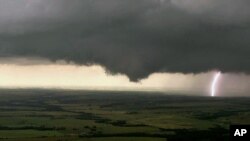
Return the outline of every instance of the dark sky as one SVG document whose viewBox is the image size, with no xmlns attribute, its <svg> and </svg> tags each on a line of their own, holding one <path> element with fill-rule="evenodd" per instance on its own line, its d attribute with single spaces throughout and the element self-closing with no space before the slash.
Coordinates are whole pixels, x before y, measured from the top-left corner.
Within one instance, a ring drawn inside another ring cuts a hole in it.
<svg viewBox="0 0 250 141">
<path fill-rule="evenodd" d="M 71 61 L 81 65 L 99 64 L 103 66 L 111 73 L 119 73 L 126 74 L 133 81 L 146 77 L 150 74 L 156 72 L 168 72 L 195 73 L 206 72 L 212 70 L 220 70 L 224 72 L 237 72 L 250 73 L 250 0 L 136 0 L 0 0 L 0 57 L 38 57 L 53 60 L 51 61 L 62 60 Z"/>
</svg>

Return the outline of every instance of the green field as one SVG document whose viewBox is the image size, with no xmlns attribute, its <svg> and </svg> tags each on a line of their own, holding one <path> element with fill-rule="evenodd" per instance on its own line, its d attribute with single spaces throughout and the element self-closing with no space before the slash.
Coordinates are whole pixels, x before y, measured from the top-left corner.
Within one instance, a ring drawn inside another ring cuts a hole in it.
<svg viewBox="0 0 250 141">
<path fill-rule="evenodd" d="M 188 140 L 197 141 L 202 140 L 207 141 L 222 140 L 228 140 L 228 129 L 230 124 L 250 124 L 250 98 L 226 98 L 220 97 L 216 98 L 184 96 L 172 94 L 165 94 L 149 92 L 132 92 L 92 91 L 74 91 L 52 90 L 10 90 L 4 89 L 0 91 L 0 140 L 17 141 L 104 141 L 177 141 Z"/>
</svg>

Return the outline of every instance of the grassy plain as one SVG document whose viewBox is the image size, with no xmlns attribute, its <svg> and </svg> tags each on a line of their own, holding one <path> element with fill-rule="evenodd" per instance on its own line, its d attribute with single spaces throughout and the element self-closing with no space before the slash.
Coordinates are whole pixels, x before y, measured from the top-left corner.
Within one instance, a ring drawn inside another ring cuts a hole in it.
<svg viewBox="0 0 250 141">
<path fill-rule="evenodd" d="M 228 140 L 228 129 L 230 124 L 250 124 L 250 98 L 230 98 L 216 97 L 218 98 L 185 96 L 170 94 L 165 94 L 149 92 L 123 92 L 101 91 L 83 91 L 49 90 L 37 90 L 33 89 L 25 90 L 18 90 L 2 89 L 0 92 L 0 139 L 11 141 L 100 141 L 180 141 L 184 140 L 197 141 L 203 140 L 205 141 Z"/>
</svg>

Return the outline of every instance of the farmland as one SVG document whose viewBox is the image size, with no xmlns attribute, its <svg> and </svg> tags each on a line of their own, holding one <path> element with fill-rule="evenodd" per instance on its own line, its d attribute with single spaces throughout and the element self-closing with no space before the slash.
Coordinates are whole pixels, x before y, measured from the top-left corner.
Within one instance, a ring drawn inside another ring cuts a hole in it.
<svg viewBox="0 0 250 141">
<path fill-rule="evenodd" d="M 0 92 L 0 139 L 10 141 L 23 141 L 27 140 L 32 141 L 90 141 L 117 141 L 115 140 L 124 141 L 170 141 L 193 140 L 228 140 L 228 129 L 230 124 L 250 124 L 250 98 L 229 98 L 218 97 L 213 98 L 207 97 L 187 96 L 149 92 L 126 92 L 104 91 L 85 91 L 53 90 L 31 89 L 2 89 Z"/>
</svg>

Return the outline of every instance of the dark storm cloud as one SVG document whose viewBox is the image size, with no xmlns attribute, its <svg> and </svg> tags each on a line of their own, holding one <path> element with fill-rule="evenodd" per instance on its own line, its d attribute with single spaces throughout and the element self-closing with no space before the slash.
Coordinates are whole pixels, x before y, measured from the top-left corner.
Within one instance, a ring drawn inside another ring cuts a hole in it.
<svg viewBox="0 0 250 141">
<path fill-rule="evenodd" d="M 228 72 L 250 72 L 250 39 L 250 8 L 249 10 L 250 2 L 246 0 L 158 0 L 142 0 L 138 1 L 132 0 L 55 0 L 13 0 L 11 3 L 6 0 L 0 0 L 0 57 L 40 57 L 56 61 L 61 60 L 72 61 L 78 64 L 99 64 L 103 66 L 112 73 L 123 73 L 128 75 L 131 80 L 135 80 L 145 77 L 149 74 L 155 72 L 170 72 L 197 73 L 215 69 Z"/>
</svg>

